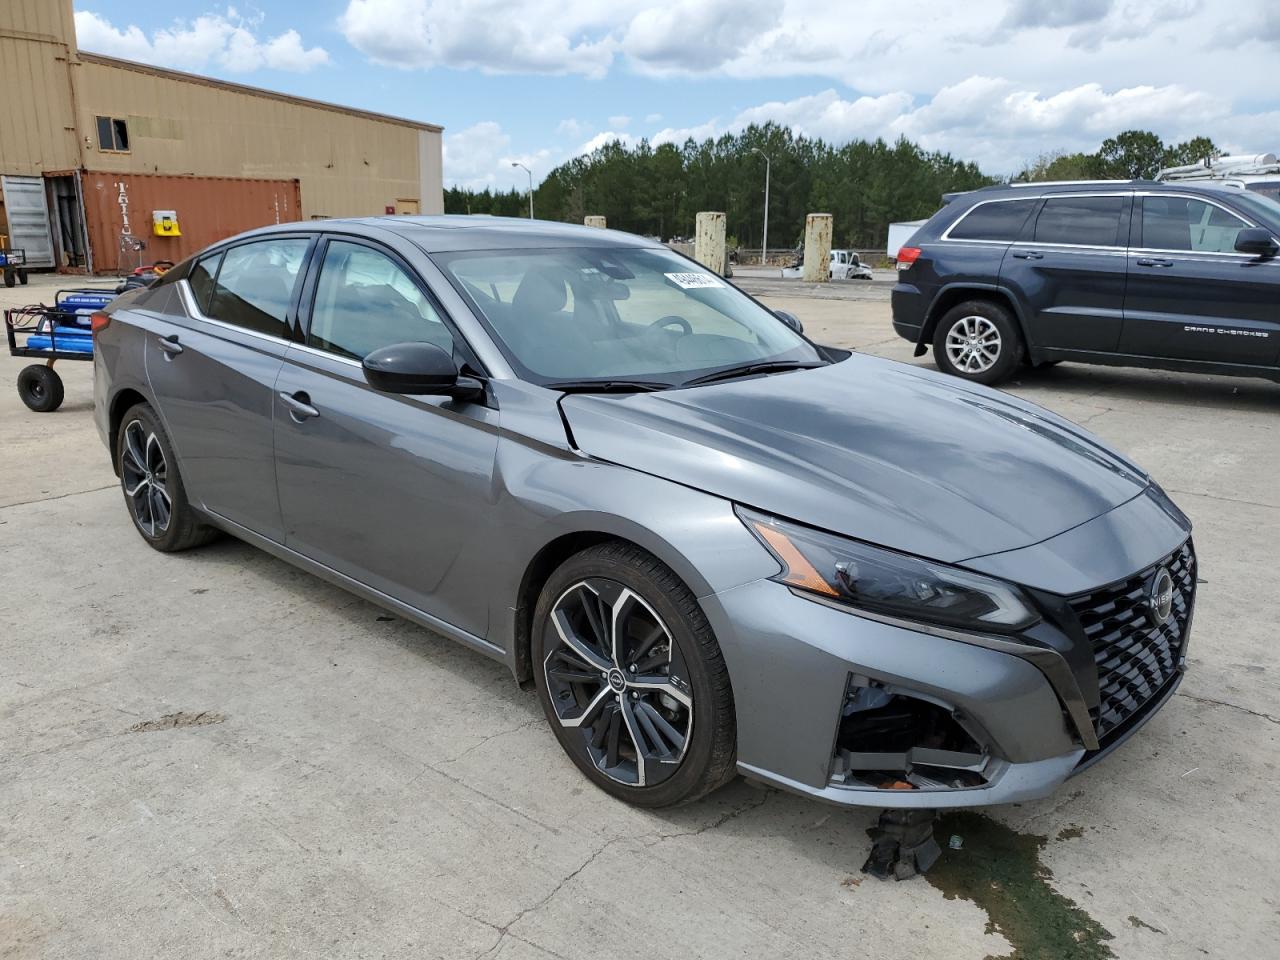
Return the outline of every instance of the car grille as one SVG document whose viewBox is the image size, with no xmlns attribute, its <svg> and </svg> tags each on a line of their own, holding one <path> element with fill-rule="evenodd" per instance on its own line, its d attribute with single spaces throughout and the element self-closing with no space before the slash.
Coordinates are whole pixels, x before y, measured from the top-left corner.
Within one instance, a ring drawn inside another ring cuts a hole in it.
<svg viewBox="0 0 1280 960">
<path fill-rule="evenodd" d="M 1146 704 L 1153 701 L 1178 672 L 1193 608 L 1196 585 L 1196 560 L 1190 539 L 1170 556 L 1124 581 L 1072 599 L 1072 607 L 1092 647 L 1098 674 L 1100 704 L 1090 711 L 1100 743 L 1104 745 L 1107 735 L 1141 712 Z M 1148 610 L 1152 586 L 1161 567 L 1167 567 L 1173 580 L 1173 600 L 1170 617 L 1158 626 L 1153 625 Z"/>
</svg>

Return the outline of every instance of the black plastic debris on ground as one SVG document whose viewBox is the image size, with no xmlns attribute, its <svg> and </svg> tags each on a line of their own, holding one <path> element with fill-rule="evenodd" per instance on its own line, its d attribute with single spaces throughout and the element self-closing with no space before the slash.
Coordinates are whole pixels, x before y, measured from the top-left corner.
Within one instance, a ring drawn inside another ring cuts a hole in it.
<svg viewBox="0 0 1280 960">
<path fill-rule="evenodd" d="M 873 848 L 861 871 L 883 880 L 891 879 L 904 880 L 926 872 L 939 858 L 941 851 L 933 835 L 936 812 L 930 809 L 911 810 L 885 810 L 881 813 L 878 824 L 867 831 L 873 842 Z"/>
</svg>

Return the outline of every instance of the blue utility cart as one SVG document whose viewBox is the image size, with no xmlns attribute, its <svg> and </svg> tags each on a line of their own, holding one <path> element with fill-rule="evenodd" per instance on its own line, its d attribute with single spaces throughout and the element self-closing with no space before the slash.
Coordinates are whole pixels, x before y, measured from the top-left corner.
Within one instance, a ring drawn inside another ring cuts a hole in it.
<svg viewBox="0 0 1280 960">
<path fill-rule="evenodd" d="M 20 397 L 29 408 L 37 412 L 50 412 L 60 407 L 64 397 L 63 381 L 53 368 L 57 360 L 93 360 L 91 316 L 106 306 L 115 296 L 113 291 L 95 289 L 57 290 L 53 307 L 39 304 L 5 310 L 4 316 L 6 335 L 11 355 L 43 360 L 26 367 L 20 372 L 17 383 Z"/>
<path fill-rule="evenodd" d="M 25 250 L 17 248 L 11 248 L 6 245 L 7 237 L 0 236 L 0 271 L 3 275 L 4 286 L 11 288 L 17 283 L 24 285 L 28 284 L 27 262 Z"/>
</svg>

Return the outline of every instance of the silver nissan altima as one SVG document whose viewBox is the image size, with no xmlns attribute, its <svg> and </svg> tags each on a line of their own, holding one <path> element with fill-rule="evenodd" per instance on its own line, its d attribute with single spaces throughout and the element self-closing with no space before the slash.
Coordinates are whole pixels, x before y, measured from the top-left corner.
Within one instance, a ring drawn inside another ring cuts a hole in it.
<svg viewBox="0 0 1280 960">
<path fill-rule="evenodd" d="M 585 777 L 618 798 L 652 807 L 693 800 L 740 773 L 825 801 L 901 808 L 981 805 L 1038 798 L 1120 744 L 1169 700 L 1184 672 L 1197 573 L 1188 520 L 1143 471 L 1084 431 L 1033 404 L 921 369 L 812 343 L 793 316 L 773 312 L 697 264 L 638 236 L 560 224 L 473 217 L 399 217 L 277 225 L 220 242 L 94 317 L 96 421 L 120 480 L 126 510 L 144 541 L 160 551 L 185 550 L 226 532 L 508 665 L 517 681 L 533 681 L 552 732 Z"/>
</svg>

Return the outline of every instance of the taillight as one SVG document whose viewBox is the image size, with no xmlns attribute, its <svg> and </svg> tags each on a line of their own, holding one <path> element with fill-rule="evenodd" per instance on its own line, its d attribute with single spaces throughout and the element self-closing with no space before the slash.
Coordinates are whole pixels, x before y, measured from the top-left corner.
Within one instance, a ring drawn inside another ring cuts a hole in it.
<svg viewBox="0 0 1280 960">
<path fill-rule="evenodd" d="M 904 270 L 913 265 L 920 256 L 922 252 L 921 248 L 906 246 L 899 249 L 897 257 L 897 269 Z"/>
<path fill-rule="evenodd" d="M 92 314 L 90 320 L 91 333 L 95 335 L 108 326 L 110 322 L 110 317 L 106 312 L 98 311 Z"/>
</svg>

